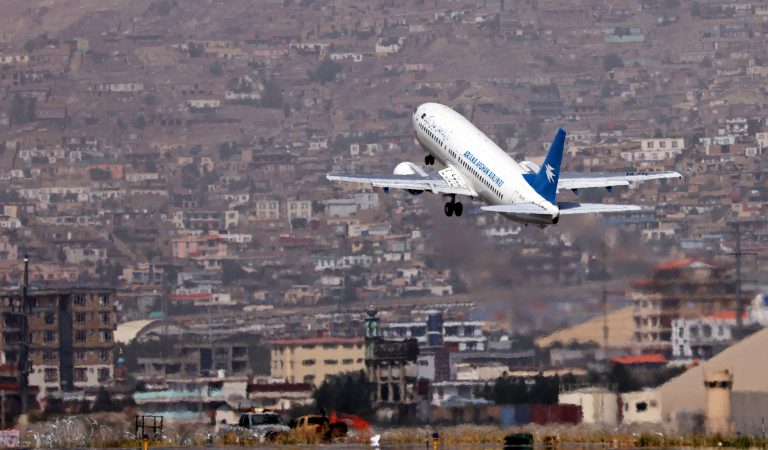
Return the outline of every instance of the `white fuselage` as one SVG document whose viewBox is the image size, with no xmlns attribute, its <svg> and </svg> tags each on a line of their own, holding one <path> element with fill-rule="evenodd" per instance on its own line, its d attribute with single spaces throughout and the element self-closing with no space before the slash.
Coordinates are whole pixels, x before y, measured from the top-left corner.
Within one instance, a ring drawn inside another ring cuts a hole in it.
<svg viewBox="0 0 768 450">
<path fill-rule="evenodd" d="M 559 215 L 558 208 L 538 194 L 524 178 L 525 169 L 468 120 L 447 106 L 435 103 L 426 103 L 419 106 L 413 116 L 413 123 L 417 139 L 427 152 L 444 165 L 450 167 L 462 177 L 465 184 L 476 192 L 480 199 L 491 205 L 533 203 L 542 207 L 551 215 L 504 214 L 515 221 L 540 224 L 551 224 Z"/>
</svg>

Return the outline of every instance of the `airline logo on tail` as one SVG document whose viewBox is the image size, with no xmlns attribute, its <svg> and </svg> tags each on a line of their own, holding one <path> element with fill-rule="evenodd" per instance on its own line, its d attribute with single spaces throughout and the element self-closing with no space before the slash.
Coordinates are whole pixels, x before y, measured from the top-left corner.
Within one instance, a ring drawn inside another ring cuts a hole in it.
<svg viewBox="0 0 768 450">
<path fill-rule="evenodd" d="M 557 132 L 555 137 L 545 158 L 543 165 L 536 174 L 528 173 L 523 175 L 524 178 L 533 189 L 546 200 L 555 205 L 556 199 L 558 181 L 563 153 L 566 132 L 561 127 Z"/>
<path fill-rule="evenodd" d="M 546 172 L 546 176 L 550 184 L 554 182 L 554 169 L 550 164 L 546 164 L 545 166 Z"/>
</svg>

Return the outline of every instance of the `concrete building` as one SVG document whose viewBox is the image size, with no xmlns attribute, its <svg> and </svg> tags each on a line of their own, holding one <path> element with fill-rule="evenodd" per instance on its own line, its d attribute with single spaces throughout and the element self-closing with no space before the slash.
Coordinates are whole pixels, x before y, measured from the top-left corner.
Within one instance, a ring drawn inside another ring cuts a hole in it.
<svg viewBox="0 0 768 450">
<path fill-rule="evenodd" d="M 651 424 L 658 424 L 662 423 L 663 414 L 661 401 L 659 392 L 654 390 L 641 391 L 625 393 L 620 395 L 621 411 L 622 422 L 625 424 L 641 424 L 646 423 Z"/>
<path fill-rule="evenodd" d="M 443 344 L 457 351 L 486 351 L 488 338 L 483 334 L 483 328 L 488 324 L 484 321 L 452 320 L 443 321 L 442 311 L 428 311 L 424 321 L 382 323 L 381 330 L 381 336 L 386 339 L 395 340 L 400 340 L 412 338 L 416 339 L 420 346 L 431 346 Z"/>
<path fill-rule="evenodd" d="M 291 339 L 282 339 L 271 341 L 271 377 L 291 383 L 310 383 L 320 387 L 327 376 L 348 372 L 359 371 L 365 369 L 364 358 L 364 343 L 362 338 L 319 337 L 317 338 Z"/>
<path fill-rule="evenodd" d="M 278 200 L 265 200 L 261 201 L 257 201 L 254 206 L 255 206 L 255 211 L 252 217 L 259 221 L 274 220 L 279 219 L 280 215 L 280 209 Z"/>
<path fill-rule="evenodd" d="M 684 138 L 655 138 L 653 139 L 644 139 L 640 140 L 640 149 L 629 151 L 625 151 L 621 152 L 621 157 L 627 161 L 640 162 L 646 161 L 649 162 L 662 161 L 668 159 L 672 159 L 681 154 L 685 146 Z"/>
<path fill-rule="evenodd" d="M 29 377 L 29 385 L 38 387 L 40 398 L 56 393 L 73 391 L 105 384 L 113 380 L 114 370 L 115 346 L 114 333 L 116 325 L 115 292 L 108 289 L 90 289 L 74 288 L 35 290 L 31 288 L 26 299 L 31 310 L 27 317 L 30 338 L 29 357 L 32 365 Z M 17 363 L 20 353 L 23 317 L 20 313 L 21 290 L 7 290 L 0 293 L 2 299 L 0 329 L 3 336 L 0 349 L 4 363 L 11 364 Z"/>
<path fill-rule="evenodd" d="M 644 352 L 661 352 L 668 356 L 672 355 L 672 342 L 673 320 L 700 317 L 735 309 L 736 283 L 730 278 L 727 268 L 715 266 L 695 259 L 688 258 L 658 264 L 654 267 L 652 277 L 633 281 L 628 297 L 634 302 L 634 345 Z"/>
<path fill-rule="evenodd" d="M 286 212 L 288 220 L 295 218 L 300 218 L 308 220 L 311 219 L 313 214 L 312 209 L 312 201 L 308 200 L 290 200 L 286 202 Z"/>
<path fill-rule="evenodd" d="M 673 321 L 672 348 L 673 360 L 685 362 L 695 359 L 708 359 L 731 345 L 733 338 L 732 330 L 737 324 L 736 311 L 725 311 L 725 312 L 701 318 L 677 319 Z"/>
<path fill-rule="evenodd" d="M 582 419 L 583 423 L 594 424 L 604 424 L 610 426 L 614 426 L 618 425 L 619 419 L 619 398 L 617 394 L 604 388 L 590 387 L 560 393 L 558 397 L 558 403 L 576 405 L 580 406 L 583 414 Z"/>
<path fill-rule="evenodd" d="M 133 374 L 138 378 L 145 380 L 189 379 L 202 376 L 215 376 L 219 377 L 228 376 L 246 376 L 250 374 L 250 368 L 248 352 L 248 338 L 223 338 L 210 340 L 201 336 L 187 334 L 182 336 L 174 347 L 175 353 L 167 355 L 153 356 L 141 356 L 136 359 L 142 370 L 139 374 Z"/>
</svg>

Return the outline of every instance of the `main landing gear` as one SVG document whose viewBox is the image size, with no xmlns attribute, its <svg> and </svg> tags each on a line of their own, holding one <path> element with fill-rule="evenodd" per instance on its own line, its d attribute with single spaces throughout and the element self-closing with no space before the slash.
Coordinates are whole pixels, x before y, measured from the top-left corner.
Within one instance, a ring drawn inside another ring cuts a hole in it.
<svg viewBox="0 0 768 450">
<path fill-rule="evenodd" d="M 455 202 L 455 195 L 451 195 L 451 200 L 445 204 L 444 209 L 445 215 L 449 217 L 455 214 L 455 216 L 460 217 L 463 212 L 463 206 L 461 202 Z"/>
<path fill-rule="evenodd" d="M 434 156 L 430 155 L 426 155 L 424 159 L 425 165 L 434 165 L 435 161 L 435 160 Z"/>
</svg>

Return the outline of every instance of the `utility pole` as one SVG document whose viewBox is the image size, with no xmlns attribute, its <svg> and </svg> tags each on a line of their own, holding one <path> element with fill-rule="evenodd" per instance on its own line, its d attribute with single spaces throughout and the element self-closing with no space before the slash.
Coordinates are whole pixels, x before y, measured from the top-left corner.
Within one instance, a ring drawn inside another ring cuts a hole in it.
<svg viewBox="0 0 768 450">
<path fill-rule="evenodd" d="M 19 372 L 19 379 L 21 399 L 21 413 L 20 422 L 26 423 L 29 406 L 28 398 L 29 396 L 29 382 L 28 378 L 30 370 L 29 365 L 29 351 L 28 308 L 28 303 L 29 267 L 29 259 L 28 254 L 24 254 L 24 268 L 21 305 L 21 325 L 20 323 L 21 333 L 19 357 L 17 364 Z"/>
<path fill-rule="evenodd" d="M 741 270 L 742 256 L 747 255 L 757 255 L 757 252 L 743 252 L 741 248 L 741 237 L 740 222 L 733 222 L 736 234 L 736 251 L 728 254 L 735 257 L 736 261 L 736 279 L 737 283 L 736 290 L 737 314 L 737 327 L 740 339 L 744 334 L 744 325 L 743 316 L 745 311 L 745 307 L 742 295 L 742 279 Z"/>
<path fill-rule="evenodd" d="M 603 329 L 603 348 L 604 368 L 606 375 L 609 371 L 608 344 L 609 333 L 608 320 L 607 293 L 607 244 L 603 243 L 603 262 L 602 285 L 602 299 Z"/>
</svg>

